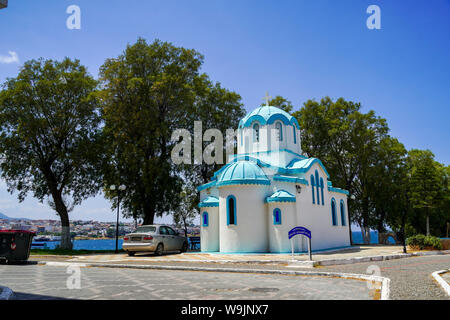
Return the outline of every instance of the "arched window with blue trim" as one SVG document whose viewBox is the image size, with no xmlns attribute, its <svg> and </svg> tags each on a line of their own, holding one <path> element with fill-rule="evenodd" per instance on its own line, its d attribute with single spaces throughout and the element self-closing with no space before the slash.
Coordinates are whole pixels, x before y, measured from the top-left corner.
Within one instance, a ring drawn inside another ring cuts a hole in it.
<svg viewBox="0 0 450 320">
<path fill-rule="evenodd" d="M 293 125 L 293 132 L 294 144 L 296 144 L 296 132 L 295 125 Z"/>
<path fill-rule="evenodd" d="M 209 217 L 208 212 L 203 212 L 202 216 L 203 220 L 202 218 L 203 221 L 202 226 L 204 227 L 208 227 L 209 225 Z"/>
<path fill-rule="evenodd" d="M 236 225 L 237 223 L 237 221 L 236 216 L 237 218 L 236 209 L 236 198 L 232 195 L 231 195 L 227 197 L 227 225 Z"/>
<path fill-rule="evenodd" d="M 342 226 L 346 226 L 345 209 L 345 205 L 344 200 L 341 199 L 340 204 L 341 221 Z"/>
<path fill-rule="evenodd" d="M 332 224 L 333 226 L 337 226 L 337 222 L 336 207 L 336 202 L 334 198 L 332 198 L 331 205 L 332 220 Z"/>
<path fill-rule="evenodd" d="M 319 186 L 320 188 L 319 181 L 319 175 L 317 170 L 315 170 L 315 179 L 317 186 L 316 184 L 317 196 L 317 204 L 320 205 L 320 199 Z"/>
<path fill-rule="evenodd" d="M 314 177 L 312 174 L 310 178 L 311 183 L 312 193 L 312 203 L 315 204 L 315 191 L 314 186 L 315 188 L 315 182 Z"/>
<path fill-rule="evenodd" d="M 322 205 L 324 205 L 324 183 L 323 178 L 320 178 L 320 183 L 321 193 Z"/>
<path fill-rule="evenodd" d="M 273 210 L 273 224 L 275 225 L 279 225 L 283 224 L 280 222 L 282 221 L 281 218 L 281 210 L 277 208 Z"/>
<path fill-rule="evenodd" d="M 278 141 L 282 141 L 283 139 L 282 125 L 281 122 L 276 122 L 276 124 L 277 138 Z"/>
<path fill-rule="evenodd" d="M 253 126 L 253 141 L 255 142 L 259 142 L 260 133 L 259 124 L 257 123 L 256 122 Z"/>
</svg>

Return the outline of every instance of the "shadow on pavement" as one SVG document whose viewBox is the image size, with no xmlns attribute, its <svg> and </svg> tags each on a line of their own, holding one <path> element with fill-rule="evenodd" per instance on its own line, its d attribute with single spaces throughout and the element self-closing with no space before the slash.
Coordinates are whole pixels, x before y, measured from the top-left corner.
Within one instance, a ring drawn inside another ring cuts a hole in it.
<svg viewBox="0 0 450 320">
<path fill-rule="evenodd" d="M 59 297 L 43 295 L 34 294 L 19 292 L 14 292 L 14 295 L 12 299 L 10 300 L 77 300 L 75 299 L 70 299 Z"/>
</svg>

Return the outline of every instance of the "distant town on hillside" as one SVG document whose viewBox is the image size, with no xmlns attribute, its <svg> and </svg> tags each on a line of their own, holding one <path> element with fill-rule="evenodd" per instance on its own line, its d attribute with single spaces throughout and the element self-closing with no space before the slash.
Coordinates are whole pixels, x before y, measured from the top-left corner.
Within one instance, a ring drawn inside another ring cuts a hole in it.
<svg viewBox="0 0 450 320">
<path fill-rule="evenodd" d="M 11 218 L 0 212 L 0 230 L 24 230 L 36 232 L 37 235 L 42 236 L 61 236 L 61 222 L 58 220 L 43 219 L 35 220 L 24 218 Z M 115 222 L 100 222 L 92 220 L 88 221 L 76 220 L 71 222 L 71 234 L 72 238 L 85 239 L 98 239 L 115 238 L 116 225 Z M 122 236 L 135 230 L 138 225 L 134 222 L 121 222 L 119 225 L 119 236 Z M 187 231 L 189 236 L 195 236 L 200 234 L 200 227 L 193 224 L 188 226 Z M 171 225 L 175 229 L 182 235 L 184 235 L 184 227 L 175 225 Z"/>
</svg>

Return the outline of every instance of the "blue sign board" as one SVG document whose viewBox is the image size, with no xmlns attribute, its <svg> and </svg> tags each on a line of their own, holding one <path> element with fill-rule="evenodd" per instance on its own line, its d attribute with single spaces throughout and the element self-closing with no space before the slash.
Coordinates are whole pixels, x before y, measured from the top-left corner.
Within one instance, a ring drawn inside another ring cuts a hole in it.
<svg viewBox="0 0 450 320">
<path fill-rule="evenodd" d="M 290 239 L 296 235 L 303 235 L 311 239 L 311 231 L 304 227 L 296 227 L 291 230 L 290 230 L 288 234 L 289 238 Z"/>
</svg>

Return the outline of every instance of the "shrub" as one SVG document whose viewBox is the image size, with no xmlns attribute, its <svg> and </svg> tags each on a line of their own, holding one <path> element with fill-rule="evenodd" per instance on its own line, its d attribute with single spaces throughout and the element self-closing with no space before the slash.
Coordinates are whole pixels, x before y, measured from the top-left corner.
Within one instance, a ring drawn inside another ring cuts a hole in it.
<svg viewBox="0 0 450 320">
<path fill-rule="evenodd" d="M 421 234 L 417 234 L 408 238 L 407 237 L 406 244 L 412 248 L 417 249 L 423 250 L 424 248 L 425 236 Z"/>
<path fill-rule="evenodd" d="M 424 250 L 426 247 L 427 249 L 442 250 L 442 243 L 440 239 L 436 237 L 432 236 L 426 236 L 421 234 L 417 234 L 408 238 L 406 241 L 407 245 L 414 249 Z"/>
<path fill-rule="evenodd" d="M 432 236 L 426 236 L 425 239 L 425 243 L 424 243 L 426 247 L 431 247 L 436 250 L 442 250 L 442 243 L 440 239 L 436 237 Z"/>
</svg>

